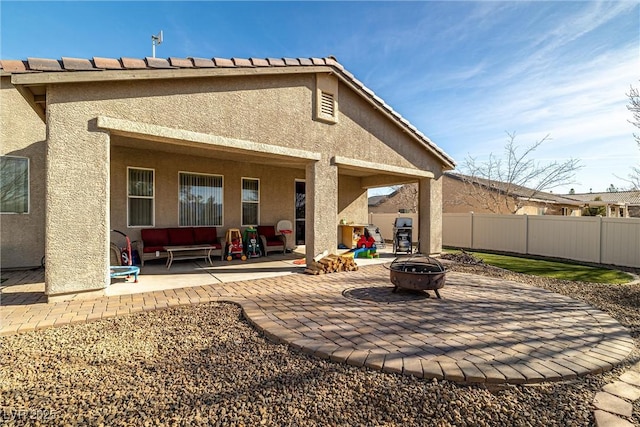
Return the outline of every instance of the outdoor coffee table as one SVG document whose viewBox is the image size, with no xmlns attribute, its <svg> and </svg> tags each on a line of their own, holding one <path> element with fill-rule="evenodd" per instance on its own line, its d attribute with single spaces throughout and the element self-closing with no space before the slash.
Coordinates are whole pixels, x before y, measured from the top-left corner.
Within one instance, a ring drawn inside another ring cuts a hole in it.
<svg viewBox="0 0 640 427">
<path fill-rule="evenodd" d="M 166 262 L 167 269 L 170 269 L 174 260 L 198 259 L 202 258 L 208 261 L 211 266 L 213 263 L 211 257 L 212 251 L 217 250 L 219 247 L 207 245 L 189 245 L 185 246 L 172 246 L 164 247 L 164 250 L 168 253 L 167 264 Z"/>
</svg>

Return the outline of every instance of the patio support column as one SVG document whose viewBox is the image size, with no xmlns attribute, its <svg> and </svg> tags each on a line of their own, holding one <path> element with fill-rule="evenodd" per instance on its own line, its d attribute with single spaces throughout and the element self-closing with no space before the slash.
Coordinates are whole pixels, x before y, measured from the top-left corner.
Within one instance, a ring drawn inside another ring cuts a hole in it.
<svg viewBox="0 0 640 427">
<path fill-rule="evenodd" d="M 68 294 L 86 293 L 103 289 L 110 284 L 108 269 L 110 231 L 109 209 L 110 195 L 109 187 L 110 143 L 108 134 L 96 130 L 92 121 L 85 120 L 66 103 L 50 103 L 47 108 L 46 213 L 46 228 L 45 251 L 46 258 L 45 291 L 50 300 L 71 298 Z"/>
<path fill-rule="evenodd" d="M 431 255 L 440 254 L 442 250 L 442 182 L 443 180 L 442 175 L 436 178 L 422 178 L 419 182 L 419 232 L 420 252 L 426 255 Z"/>
<path fill-rule="evenodd" d="M 337 246 L 337 219 L 338 197 L 338 166 L 331 165 L 329 158 L 322 156 L 321 160 L 309 163 L 306 167 L 306 231 L 305 235 L 306 253 L 307 263 L 316 255 L 326 250 L 330 253 L 335 253 Z"/>
</svg>

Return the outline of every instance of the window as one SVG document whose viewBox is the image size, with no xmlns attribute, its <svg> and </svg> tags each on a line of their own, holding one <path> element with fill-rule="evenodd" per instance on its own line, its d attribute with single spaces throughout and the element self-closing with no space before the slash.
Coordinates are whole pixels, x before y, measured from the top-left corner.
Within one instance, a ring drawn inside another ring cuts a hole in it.
<svg viewBox="0 0 640 427">
<path fill-rule="evenodd" d="M 259 225 L 259 204 L 260 200 L 259 193 L 259 180 L 250 178 L 242 178 L 242 226 Z"/>
<path fill-rule="evenodd" d="M 179 172 L 179 226 L 223 226 L 223 177 L 218 175 L 208 175 Z"/>
<path fill-rule="evenodd" d="M 18 213 L 20 214 L 29 212 L 29 159 L 27 158 L 8 156 L 0 156 L 0 187 L 1 191 L 0 198 L 0 213 Z"/>
<path fill-rule="evenodd" d="M 128 168 L 128 227 L 137 227 L 154 226 L 154 169 Z"/>
</svg>

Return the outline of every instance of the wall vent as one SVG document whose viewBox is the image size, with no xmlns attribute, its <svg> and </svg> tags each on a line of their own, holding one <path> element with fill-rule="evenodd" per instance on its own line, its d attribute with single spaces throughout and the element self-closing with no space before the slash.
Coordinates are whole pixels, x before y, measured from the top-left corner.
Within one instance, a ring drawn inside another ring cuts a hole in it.
<svg viewBox="0 0 640 427">
<path fill-rule="evenodd" d="M 314 119 L 329 124 L 338 124 L 338 113 L 339 109 L 338 104 L 338 96 L 339 84 L 336 75 L 320 73 L 316 75 L 316 89 L 313 110 Z"/>
<path fill-rule="evenodd" d="M 321 113 L 326 116 L 335 117 L 334 97 L 333 94 L 328 93 L 324 92 L 321 92 Z"/>
</svg>

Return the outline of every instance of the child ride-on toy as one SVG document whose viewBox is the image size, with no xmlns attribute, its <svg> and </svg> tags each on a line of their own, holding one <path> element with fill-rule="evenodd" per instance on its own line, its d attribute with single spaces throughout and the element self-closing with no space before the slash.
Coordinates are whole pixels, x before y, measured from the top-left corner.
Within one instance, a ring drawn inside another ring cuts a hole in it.
<svg viewBox="0 0 640 427">
<path fill-rule="evenodd" d="M 239 229 L 231 228 L 227 230 L 225 239 L 226 243 L 225 252 L 226 260 L 231 261 L 234 256 L 243 260 L 243 261 L 247 259 L 244 253 L 241 233 Z"/>
<path fill-rule="evenodd" d="M 244 232 L 244 237 L 243 242 L 245 249 L 245 253 L 248 258 L 255 258 L 259 257 L 263 255 L 258 234 L 257 229 L 252 227 L 248 227 Z"/>
</svg>

